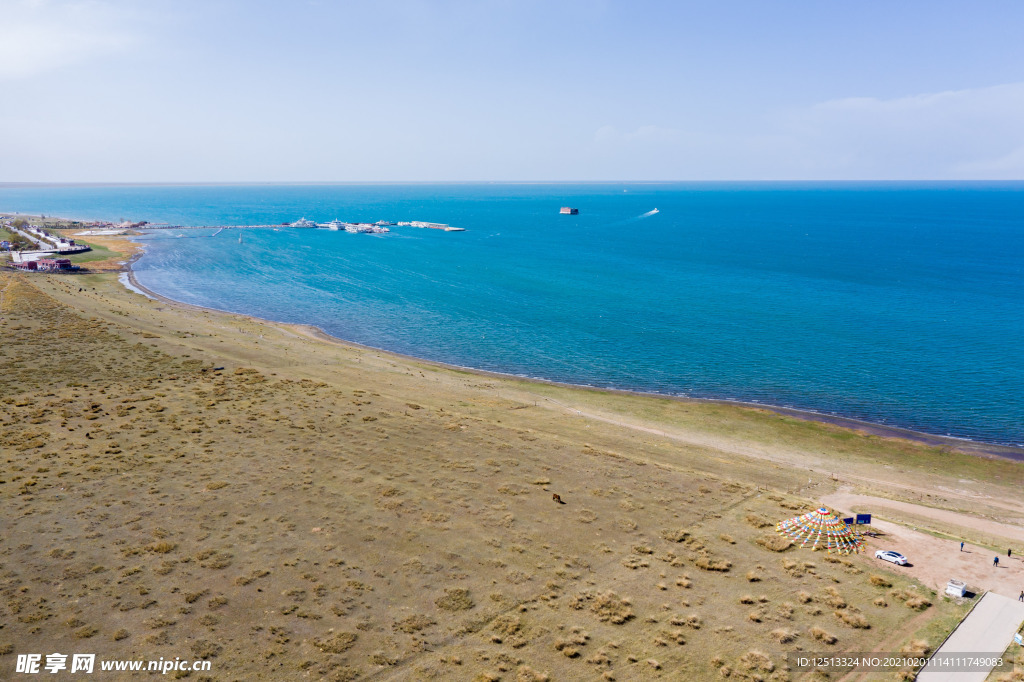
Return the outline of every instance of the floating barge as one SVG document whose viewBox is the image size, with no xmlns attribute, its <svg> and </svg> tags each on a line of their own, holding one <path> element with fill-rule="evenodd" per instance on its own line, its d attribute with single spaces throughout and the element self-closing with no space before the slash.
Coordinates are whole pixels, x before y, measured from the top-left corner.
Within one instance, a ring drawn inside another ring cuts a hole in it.
<svg viewBox="0 0 1024 682">
<path fill-rule="evenodd" d="M 578 208 L 568 207 L 561 207 L 559 213 L 563 215 L 578 215 L 579 211 Z"/>
</svg>

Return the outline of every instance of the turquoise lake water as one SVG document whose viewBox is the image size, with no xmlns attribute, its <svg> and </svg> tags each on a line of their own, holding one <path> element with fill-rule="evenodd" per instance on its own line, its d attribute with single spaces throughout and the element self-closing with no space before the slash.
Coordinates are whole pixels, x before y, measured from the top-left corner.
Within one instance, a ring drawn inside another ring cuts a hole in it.
<svg viewBox="0 0 1024 682">
<path fill-rule="evenodd" d="M 1024 444 L 1024 184 L 761 184 L 420 185 L 0 187 L 0 210 L 89 218 L 146 220 L 188 225 L 269 224 L 306 217 L 318 221 L 427 220 L 467 228 L 459 234 L 397 226 L 380 236 L 285 228 L 246 230 L 240 245 L 237 231 L 164 230 L 143 236 L 147 254 L 134 266 L 140 283 L 176 300 L 278 320 L 313 324 L 340 338 L 456 365 L 588 385 L 783 405 L 993 443 Z M 577 217 L 557 214 L 563 204 L 580 208 Z"/>
</svg>

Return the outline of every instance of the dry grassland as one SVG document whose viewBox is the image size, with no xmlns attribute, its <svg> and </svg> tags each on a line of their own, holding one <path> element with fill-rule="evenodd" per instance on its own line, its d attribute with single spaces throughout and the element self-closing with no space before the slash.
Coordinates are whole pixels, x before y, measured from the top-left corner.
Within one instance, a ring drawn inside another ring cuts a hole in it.
<svg viewBox="0 0 1024 682">
<path fill-rule="evenodd" d="M 3 510 L 0 576 L 0 670 L 12 669 L 15 652 L 89 651 L 107 658 L 209 657 L 213 673 L 191 679 L 613 680 L 672 679 L 795 680 L 784 659 L 789 651 L 869 651 L 884 639 L 905 647 L 932 619 L 954 621 L 963 608 L 863 556 L 832 557 L 781 543 L 772 528 L 777 520 L 811 509 L 817 494 L 835 488 L 827 472 L 643 433 L 543 406 L 546 397 L 616 411 L 615 397 L 452 371 L 373 351 L 317 341 L 301 329 L 173 306 L 124 292 L 111 274 L 72 278 L 1 275 L 0 412 L 0 498 Z M 810 452 L 835 440 L 852 463 L 909 451 L 927 467 L 940 454 L 913 444 L 886 442 L 744 410 L 622 397 L 619 415 L 680 428 L 690 420 L 707 424 L 708 439 L 731 431 L 769 451 Z M 981 477 L 981 464 L 953 460 Z"/>
</svg>

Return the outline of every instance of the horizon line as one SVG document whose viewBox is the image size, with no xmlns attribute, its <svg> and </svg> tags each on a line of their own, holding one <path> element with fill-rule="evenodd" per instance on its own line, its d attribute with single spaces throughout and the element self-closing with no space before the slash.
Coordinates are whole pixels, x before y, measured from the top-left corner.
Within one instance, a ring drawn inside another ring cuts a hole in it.
<svg viewBox="0 0 1024 682">
<path fill-rule="evenodd" d="M 385 185 L 614 185 L 619 184 L 642 185 L 689 184 L 929 184 L 941 184 L 1024 183 L 1024 178 L 1012 179 L 805 179 L 677 180 L 471 180 L 374 180 L 356 181 L 310 180 L 289 181 L 285 180 L 163 181 L 0 181 L 0 188 L 31 187 L 67 187 L 182 186 L 275 186 L 290 185 L 294 186 Z"/>
</svg>

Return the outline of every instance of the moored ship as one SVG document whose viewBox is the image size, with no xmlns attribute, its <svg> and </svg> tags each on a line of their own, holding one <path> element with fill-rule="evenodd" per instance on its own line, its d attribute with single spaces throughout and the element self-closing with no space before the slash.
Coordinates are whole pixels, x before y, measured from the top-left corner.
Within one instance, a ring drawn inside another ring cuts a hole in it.
<svg viewBox="0 0 1024 682">
<path fill-rule="evenodd" d="M 577 215 L 579 212 L 578 208 L 568 207 L 560 207 L 560 214 L 567 215 Z"/>
</svg>

